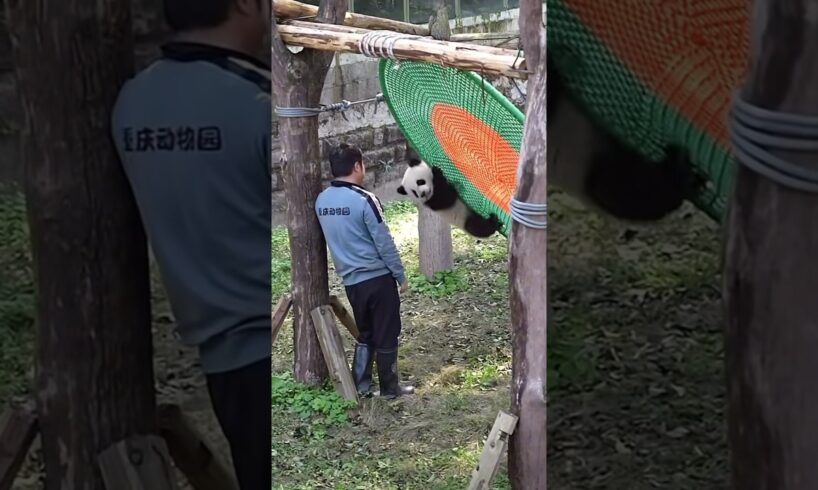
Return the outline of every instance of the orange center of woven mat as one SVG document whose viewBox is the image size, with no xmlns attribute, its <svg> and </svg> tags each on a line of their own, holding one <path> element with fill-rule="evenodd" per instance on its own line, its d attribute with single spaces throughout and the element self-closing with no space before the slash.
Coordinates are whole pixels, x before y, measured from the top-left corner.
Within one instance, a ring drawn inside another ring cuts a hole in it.
<svg viewBox="0 0 818 490">
<path fill-rule="evenodd" d="M 704 0 L 689 2 L 681 2 L 646 0 L 631 0 L 626 2 L 591 0 L 561 0 L 590 31 L 659 97 L 724 146 L 729 145 L 726 123 L 731 95 L 745 75 L 749 57 L 749 24 L 751 3 L 744 0 Z"/>
<path fill-rule="evenodd" d="M 438 103 L 431 110 L 431 123 L 441 147 L 458 169 L 474 186 L 484 196 L 508 214 L 510 201 L 516 188 L 516 182 L 519 153 L 498 132 L 478 118 L 462 108 L 448 104 Z"/>
</svg>

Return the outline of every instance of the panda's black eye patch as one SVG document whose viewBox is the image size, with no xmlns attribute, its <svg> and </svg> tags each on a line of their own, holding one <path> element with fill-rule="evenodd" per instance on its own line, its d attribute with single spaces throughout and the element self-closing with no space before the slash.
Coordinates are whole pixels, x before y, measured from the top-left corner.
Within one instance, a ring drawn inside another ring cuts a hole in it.
<svg viewBox="0 0 818 490">
<path fill-rule="evenodd" d="M 427 182 L 423 179 L 418 179 L 416 183 L 420 186 L 421 185 L 425 185 L 426 183 Z"/>
</svg>

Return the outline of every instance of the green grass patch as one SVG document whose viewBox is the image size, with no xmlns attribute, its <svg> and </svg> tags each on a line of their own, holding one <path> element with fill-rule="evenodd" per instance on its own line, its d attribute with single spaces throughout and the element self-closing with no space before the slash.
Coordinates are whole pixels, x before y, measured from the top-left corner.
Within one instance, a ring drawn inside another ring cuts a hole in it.
<svg viewBox="0 0 818 490">
<path fill-rule="evenodd" d="M 462 269 L 455 267 L 453 270 L 435 273 L 432 279 L 428 279 L 416 269 L 410 270 L 407 275 L 411 290 L 416 293 L 436 298 L 440 298 L 453 295 L 458 292 L 466 291 L 468 287 L 468 283 L 466 275 Z"/>
<path fill-rule="evenodd" d="M 309 439 L 320 440 L 326 438 L 328 428 L 346 426 L 351 423 L 347 412 L 356 406 L 354 402 L 344 400 L 329 386 L 318 388 L 308 387 L 297 382 L 288 374 L 272 375 L 271 388 L 272 393 L 271 404 L 272 410 L 284 411 L 297 417 L 301 422 L 296 429 L 299 434 Z"/>
<path fill-rule="evenodd" d="M 6 404 L 12 397 L 25 394 L 29 390 L 30 380 L 28 374 L 32 364 L 32 353 L 34 333 L 34 289 L 24 197 L 18 192 L 8 188 L 0 188 L 0 407 Z"/>
<path fill-rule="evenodd" d="M 283 227 L 277 227 L 272 230 L 271 245 L 272 266 L 271 269 L 271 294 L 273 303 L 277 302 L 279 297 L 286 293 L 290 289 L 291 271 L 291 257 L 289 245 L 287 229 Z"/>
</svg>

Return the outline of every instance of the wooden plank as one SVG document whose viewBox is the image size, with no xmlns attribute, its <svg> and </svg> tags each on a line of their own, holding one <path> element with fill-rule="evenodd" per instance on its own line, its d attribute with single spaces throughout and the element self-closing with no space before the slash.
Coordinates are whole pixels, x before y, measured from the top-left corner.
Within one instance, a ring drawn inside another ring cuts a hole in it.
<svg viewBox="0 0 818 490">
<path fill-rule="evenodd" d="M 272 325 L 271 344 L 275 343 L 278 334 L 289 312 L 292 305 L 292 295 L 289 292 L 281 297 L 273 311 L 272 318 Z"/>
<path fill-rule="evenodd" d="M 348 311 L 336 295 L 330 295 L 330 305 L 334 313 L 339 320 L 346 328 L 352 336 L 353 338 L 357 340 L 359 336 L 359 331 L 353 316 Z"/>
<path fill-rule="evenodd" d="M 121 441 L 106 449 L 99 455 L 98 460 L 99 465 L 105 487 L 110 490 L 176 490 L 176 486 L 171 461 L 166 444 L 162 438 L 156 435 L 138 435 Z"/>
<path fill-rule="evenodd" d="M 36 414 L 32 404 L 27 404 L 22 406 L 6 409 L 0 417 L 0 490 L 10 490 L 17 474 L 27 455 L 34 439 L 38 431 Z"/>
<path fill-rule="evenodd" d="M 371 16 L 348 12 L 345 16 L 344 24 L 348 26 L 373 30 L 387 30 L 415 35 L 428 36 L 429 32 L 428 26 L 414 24 Z M 316 17 L 318 13 L 318 7 L 291 0 L 275 0 L 273 3 L 275 15 L 282 19 L 312 19 Z"/>
<path fill-rule="evenodd" d="M 395 41 L 392 51 L 397 59 L 421 61 L 489 75 L 502 75 L 513 78 L 524 79 L 529 73 L 519 67 L 525 67 L 525 59 L 518 55 L 517 51 L 474 44 L 469 44 L 435 40 L 427 38 L 403 38 Z M 277 25 L 277 31 L 281 40 L 286 44 L 319 50 L 339 52 L 361 53 L 360 43 L 365 34 L 340 32 L 335 29 L 324 29 L 317 23 L 312 27 L 305 27 L 290 25 Z M 509 52 L 500 55 L 497 50 Z"/>
<path fill-rule="evenodd" d="M 818 488 L 818 352 L 818 322 L 818 260 L 815 255 L 818 244 L 818 195 L 784 186 L 740 164 L 736 169 L 733 191 L 726 218 L 726 245 L 723 289 L 726 312 L 725 356 L 727 377 L 728 435 L 732 488 L 737 490 L 812 489 Z M 751 59 L 749 72 L 740 94 L 742 99 L 765 110 L 818 118 L 818 19 L 815 0 L 756 0 L 750 32 Z M 818 161 L 818 151 L 791 151 L 750 138 L 755 145 L 793 165 L 814 172 Z"/>
<path fill-rule="evenodd" d="M 157 421 L 160 434 L 167 444 L 170 455 L 175 464 L 186 477 L 191 486 L 196 490 L 238 490 L 238 485 L 231 471 L 216 456 L 214 452 L 199 434 L 190 420 L 185 415 L 179 406 L 174 404 L 160 404 L 157 408 Z"/>
<path fill-rule="evenodd" d="M 494 424 L 487 439 L 477 467 L 473 473 L 468 490 L 485 490 L 489 489 L 499 467 L 503 456 L 507 448 L 509 437 L 514 433 L 518 419 L 515 415 L 500 410 L 497 416 Z"/>
<path fill-rule="evenodd" d="M 311 314 L 321 349 L 328 367 L 331 379 L 336 389 L 342 397 L 348 400 L 358 401 L 357 392 L 345 354 L 342 340 L 336 326 L 331 308 L 327 306 L 322 306 L 312 310 Z"/>
</svg>

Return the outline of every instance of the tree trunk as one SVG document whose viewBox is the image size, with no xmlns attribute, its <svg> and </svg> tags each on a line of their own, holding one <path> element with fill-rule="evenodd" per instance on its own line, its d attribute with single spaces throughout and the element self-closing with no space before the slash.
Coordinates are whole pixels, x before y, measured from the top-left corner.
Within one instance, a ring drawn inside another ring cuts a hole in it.
<svg viewBox="0 0 818 490">
<path fill-rule="evenodd" d="M 285 180 L 285 194 L 288 204 L 287 219 L 292 260 L 292 284 L 294 343 L 294 376 L 299 382 L 315 385 L 327 380 L 328 372 L 311 317 L 311 310 L 329 303 L 327 249 L 314 208 L 315 201 L 321 190 L 322 165 L 318 143 L 318 119 L 314 117 L 300 118 L 279 118 L 279 129 Z M 272 43 L 272 77 L 275 104 L 282 107 L 318 107 L 325 78 L 332 60 L 332 53 L 306 49 L 296 55 L 291 54 L 282 43 L 276 27 L 274 15 Z M 337 23 L 343 20 L 348 0 L 322 0 L 317 17 L 318 22 Z"/>
<path fill-rule="evenodd" d="M 436 273 L 453 269 L 451 226 L 438 215 L 424 206 L 418 206 L 419 214 L 418 230 L 419 234 L 419 266 L 422 274 L 431 280 Z"/>
<path fill-rule="evenodd" d="M 733 488 L 742 490 L 807 489 L 818 488 L 818 343 L 818 262 L 814 258 L 818 245 L 818 196 L 781 186 L 739 165 L 729 212 L 725 264 L 726 350 L 729 408 L 728 414 Z M 815 14 L 815 2 L 804 0 L 756 0 L 751 71 L 743 95 L 748 102 L 767 109 L 818 116 L 818 19 Z M 818 163 L 818 153 L 777 154 L 794 162 Z"/>
<path fill-rule="evenodd" d="M 31 2 L 27 0 L 6 0 L 16 69 L 25 114 L 24 140 L 25 184 L 37 293 L 36 398 L 46 472 L 45 489 L 103 489 L 97 462 L 98 452 L 131 435 L 155 431 L 150 304 L 146 239 L 131 191 L 110 140 L 109 115 L 120 85 L 133 71 L 130 4 L 125 0 Z"/>
<path fill-rule="evenodd" d="M 512 226 L 509 251 L 510 259 L 509 269 L 511 293 L 510 303 L 512 326 L 512 412 L 519 417 L 518 425 L 510 440 L 509 453 L 509 474 L 514 490 L 546 489 L 546 387 L 547 345 L 546 230 L 535 229 L 522 225 L 515 220 Z M 529 84 L 524 133 L 515 199 L 522 202 L 546 204 L 547 192 L 546 157 L 546 57 L 537 55 L 545 53 L 546 35 L 541 23 L 533 19 L 542 18 L 542 3 L 538 0 L 524 0 L 521 4 L 521 18 L 530 19 L 522 26 L 523 38 L 529 48 L 528 59 L 539 59 L 539 65 L 529 67 L 536 70 Z"/>
</svg>

